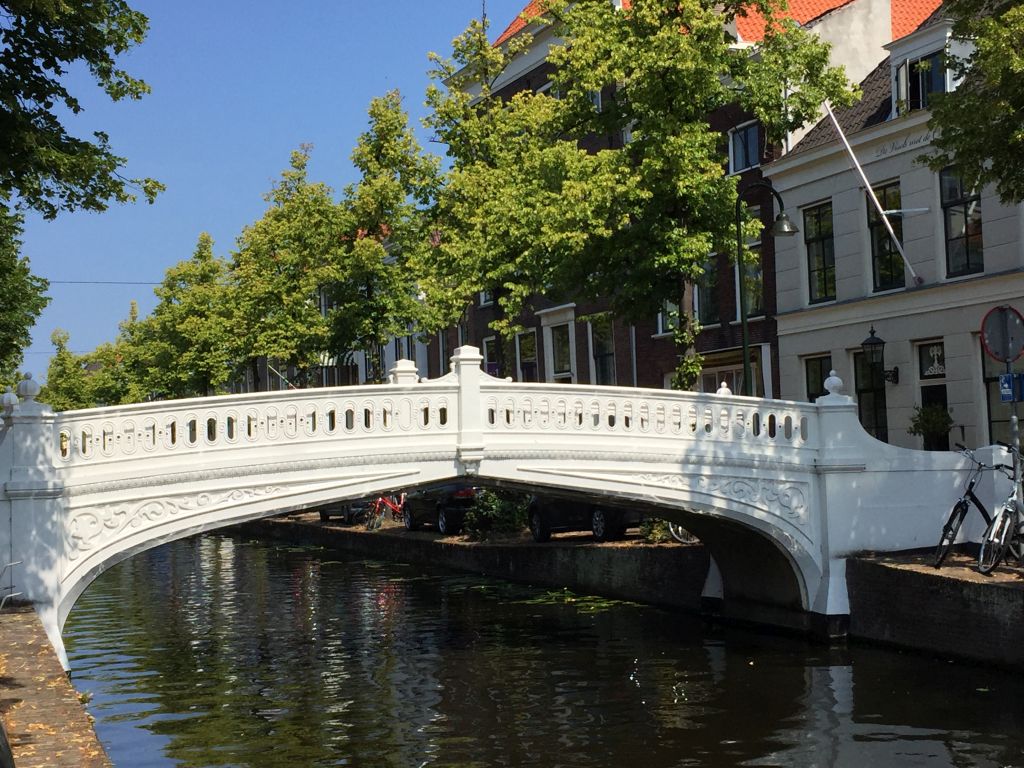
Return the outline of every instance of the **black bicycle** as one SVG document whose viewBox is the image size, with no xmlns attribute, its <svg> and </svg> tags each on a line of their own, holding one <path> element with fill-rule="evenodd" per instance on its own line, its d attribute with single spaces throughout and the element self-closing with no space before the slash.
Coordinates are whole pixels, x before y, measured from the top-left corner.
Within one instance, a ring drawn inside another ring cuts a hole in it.
<svg viewBox="0 0 1024 768">
<path fill-rule="evenodd" d="M 1012 467 L 1003 464 L 987 465 L 976 457 L 973 451 L 957 442 L 956 446 L 960 453 L 975 464 L 966 480 L 963 495 L 956 501 L 942 530 L 941 537 L 935 552 L 934 567 L 939 569 L 950 552 L 972 504 L 976 507 L 988 526 L 992 524 L 992 518 L 984 505 L 973 491 L 984 470 L 1000 470 L 1012 477 Z"/>
<path fill-rule="evenodd" d="M 978 569 L 981 574 L 988 574 L 1010 553 L 1016 557 L 1019 564 L 1024 565 L 1024 515 L 1017 497 L 1017 478 L 1010 474 L 1014 481 L 1008 496 L 992 518 L 983 534 L 979 551 Z M 1011 452 L 1014 448 L 1003 443 L 998 443 Z"/>
</svg>

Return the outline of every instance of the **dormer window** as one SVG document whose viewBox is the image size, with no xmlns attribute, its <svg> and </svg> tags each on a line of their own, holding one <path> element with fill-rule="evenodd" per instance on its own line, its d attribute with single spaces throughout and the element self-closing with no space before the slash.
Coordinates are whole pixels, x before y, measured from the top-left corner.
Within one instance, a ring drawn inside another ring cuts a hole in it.
<svg viewBox="0 0 1024 768">
<path fill-rule="evenodd" d="M 946 93 L 947 87 L 943 51 L 936 51 L 924 57 L 905 60 L 898 68 L 896 74 L 896 114 L 905 114 L 911 111 L 928 108 L 930 104 L 930 95 L 936 93 Z"/>
</svg>

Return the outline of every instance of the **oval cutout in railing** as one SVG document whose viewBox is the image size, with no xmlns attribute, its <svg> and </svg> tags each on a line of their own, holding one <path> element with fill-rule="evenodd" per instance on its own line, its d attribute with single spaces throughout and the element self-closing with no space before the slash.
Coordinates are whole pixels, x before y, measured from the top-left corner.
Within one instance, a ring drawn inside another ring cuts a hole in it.
<svg viewBox="0 0 1024 768">
<path fill-rule="evenodd" d="M 441 406 L 439 410 L 439 422 L 441 426 L 446 426 L 448 422 L 448 410 L 447 406 Z"/>
<path fill-rule="evenodd" d="M 332 434 L 336 431 L 337 425 L 337 415 L 336 410 L 333 408 L 327 412 L 327 433 Z"/>
<path fill-rule="evenodd" d="M 191 446 L 196 445 L 198 438 L 198 426 L 197 421 L 194 417 L 188 420 L 187 425 L 188 434 L 187 435 L 187 444 Z"/>
<path fill-rule="evenodd" d="M 809 424 L 808 420 L 806 416 L 800 418 L 800 437 L 802 441 L 807 442 L 809 439 L 808 433 L 809 431 Z"/>
<path fill-rule="evenodd" d="M 761 417 L 759 412 L 753 412 L 752 419 L 751 432 L 755 437 L 759 437 L 761 434 Z"/>
<path fill-rule="evenodd" d="M 783 427 L 783 431 L 784 435 L 787 440 L 792 440 L 793 434 L 793 420 L 791 415 L 787 415 L 784 420 Z"/>
<path fill-rule="evenodd" d="M 313 436 L 316 435 L 318 426 L 318 415 L 316 409 L 310 409 L 307 413 L 307 415 L 304 420 L 305 433 L 309 436 Z"/>
<path fill-rule="evenodd" d="M 177 428 L 177 424 L 176 420 L 172 420 L 167 423 L 165 430 L 166 446 L 171 448 L 176 447 L 178 441 Z"/>
<path fill-rule="evenodd" d="M 234 441 L 236 438 L 236 416 L 231 415 L 226 418 L 226 436 L 229 441 Z"/>
<path fill-rule="evenodd" d="M 355 413 L 354 408 L 346 408 L 345 413 L 345 430 L 349 432 L 354 431 L 355 417 Z"/>
<path fill-rule="evenodd" d="M 364 430 L 370 430 L 373 428 L 374 420 L 373 416 L 374 416 L 372 408 L 365 406 L 363 408 L 363 417 L 362 422 Z"/>
<path fill-rule="evenodd" d="M 142 441 L 143 449 L 149 451 L 155 449 L 157 441 L 157 427 L 155 422 L 149 419 L 143 428 L 142 435 Z"/>
<path fill-rule="evenodd" d="M 92 436 L 91 429 L 85 426 L 80 433 L 80 439 L 81 455 L 86 458 L 90 457 L 92 453 Z"/>
<path fill-rule="evenodd" d="M 65 430 L 61 430 L 59 434 L 58 442 L 60 458 L 66 459 L 70 456 L 71 448 L 71 436 L 69 431 Z"/>
<path fill-rule="evenodd" d="M 217 437 L 217 421 L 215 417 L 208 417 L 206 424 L 206 439 L 208 443 L 212 443 L 216 441 Z"/>
<path fill-rule="evenodd" d="M 773 439 L 776 437 L 777 429 L 777 422 L 775 414 L 770 414 L 768 418 L 768 433 L 769 437 Z"/>
</svg>

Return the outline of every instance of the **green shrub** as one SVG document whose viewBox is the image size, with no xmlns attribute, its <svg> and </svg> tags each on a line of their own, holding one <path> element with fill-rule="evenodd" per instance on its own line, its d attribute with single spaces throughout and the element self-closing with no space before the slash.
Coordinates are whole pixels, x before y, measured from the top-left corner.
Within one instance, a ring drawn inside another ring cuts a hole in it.
<svg viewBox="0 0 1024 768">
<path fill-rule="evenodd" d="M 667 521 L 662 519 L 654 518 L 645 518 L 640 525 L 640 532 L 643 539 L 649 543 L 664 543 L 672 540 Z"/>
<path fill-rule="evenodd" d="M 521 493 L 511 491 L 484 489 L 477 494 L 474 505 L 465 513 L 463 529 L 470 540 L 481 541 L 494 534 L 508 534 L 521 532 L 527 526 L 527 512 L 529 497 Z"/>
</svg>

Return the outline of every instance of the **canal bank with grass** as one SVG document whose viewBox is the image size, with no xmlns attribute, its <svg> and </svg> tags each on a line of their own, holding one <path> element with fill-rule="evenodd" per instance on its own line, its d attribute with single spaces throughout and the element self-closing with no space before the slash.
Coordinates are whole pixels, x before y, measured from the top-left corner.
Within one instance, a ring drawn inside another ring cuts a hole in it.
<svg viewBox="0 0 1024 768">
<path fill-rule="evenodd" d="M 269 518 L 241 526 L 250 535 L 319 546 L 371 558 L 449 568 L 529 584 L 556 588 L 715 616 L 716 602 L 702 599 L 709 559 L 703 546 L 672 543 L 648 544 L 636 535 L 619 542 L 597 543 L 587 534 L 560 534 L 544 545 L 532 542 L 527 534 L 482 543 L 394 526 L 371 532 L 360 527 L 321 522 L 314 513 Z M 847 572 L 851 609 L 848 637 L 939 656 L 1010 667 L 1024 671 L 1024 569 L 1004 564 L 989 576 L 978 575 L 971 557 L 955 553 L 940 570 L 931 567 L 931 551 L 878 555 L 866 553 L 849 561 Z M 743 620 L 733 612 L 728 620 Z"/>
</svg>

